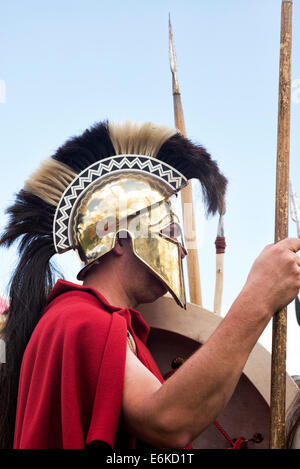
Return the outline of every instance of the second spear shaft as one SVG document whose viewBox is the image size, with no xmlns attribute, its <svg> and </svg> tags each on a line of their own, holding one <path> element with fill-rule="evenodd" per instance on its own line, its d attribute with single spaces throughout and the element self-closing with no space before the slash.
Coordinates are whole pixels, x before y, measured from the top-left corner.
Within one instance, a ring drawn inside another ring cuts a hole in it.
<svg viewBox="0 0 300 469">
<path fill-rule="evenodd" d="M 200 277 L 198 256 L 197 249 L 196 230 L 194 214 L 192 187 L 191 181 L 181 192 L 181 199 L 183 215 L 184 232 L 186 239 L 188 251 L 187 262 L 189 283 L 190 299 L 191 302 L 202 306 L 202 301 Z M 170 65 L 172 73 L 173 85 L 173 94 L 174 112 L 175 126 L 181 133 L 186 138 L 186 131 L 183 111 L 177 76 L 177 68 L 175 51 L 170 19 L 169 20 L 169 29 L 170 61 Z"/>
</svg>

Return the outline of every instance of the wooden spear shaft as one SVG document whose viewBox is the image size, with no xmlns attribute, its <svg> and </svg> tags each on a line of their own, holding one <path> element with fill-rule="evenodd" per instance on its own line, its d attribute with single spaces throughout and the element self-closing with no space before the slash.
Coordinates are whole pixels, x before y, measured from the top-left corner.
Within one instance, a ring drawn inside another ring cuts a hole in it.
<svg viewBox="0 0 300 469">
<path fill-rule="evenodd" d="M 181 200 L 183 215 L 184 230 L 188 253 L 187 262 L 190 297 L 190 301 L 198 305 L 202 306 L 202 300 L 199 265 L 198 256 L 196 244 L 197 244 L 192 189 L 190 181 L 187 186 L 181 191 Z M 186 137 L 186 132 L 184 116 L 182 105 L 181 98 L 177 76 L 177 67 L 175 50 L 170 19 L 169 17 L 169 25 L 170 65 L 172 73 L 173 83 L 173 95 L 174 111 L 175 127 L 180 131 L 182 135 Z"/>
<path fill-rule="evenodd" d="M 289 181 L 290 126 L 291 69 L 292 23 L 292 14 L 293 0 L 283 0 L 281 12 L 281 31 L 280 54 L 279 87 L 278 122 L 277 153 L 276 194 L 275 227 L 275 242 L 282 240 L 288 236 Z M 270 424 L 270 449 L 285 449 L 285 412 L 286 390 L 286 353 L 287 307 L 274 314 L 273 321 L 272 350 L 271 381 L 271 401 Z"/>
<path fill-rule="evenodd" d="M 215 287 L 214 308 L 214 312 L 219 315 L 221 315 L 222 298 L 223 288 L 223 278 L 224 260 L 224 256 L 226 245 L 224 233 L 223 219 L 225 211 L 223 208 L 223 212 L 220 213 L 218 228 L 217 237 L 215 242 L 216 246 L 216 283 Z"/>
</svg>

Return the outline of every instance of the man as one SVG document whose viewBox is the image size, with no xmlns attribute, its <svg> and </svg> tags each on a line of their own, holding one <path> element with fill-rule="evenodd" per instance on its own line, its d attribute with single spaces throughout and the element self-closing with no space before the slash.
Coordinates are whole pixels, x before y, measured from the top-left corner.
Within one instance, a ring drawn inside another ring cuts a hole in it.
<svg viewBox="0 0 300 469">
<path fill-rule="evenodd" d="M 10 209 L 11 220 L 0 242 L 9 245 L 23 234 L 20 246 L 21 258 L 12 281 L 10 305 L 3 335 L 7 342 L 7 367 L 1 370 L 1 423 L 0 434 L 2 447 L 9 447 L 14 439 L 14 448 L 78 448 L 110 446 L 116 448 L 137 448 L 146 445 L 162 448 L 184 448 L 214 420 L 227 403 L 234 390 L 250 352 L 275 311 L 292 301 L 299 291 L 300 281 L 299 259 L 296 253 L 300 248 L 300 240 L 291 239 L 266 247 L 254 264 L 244 287 L 225 318 L 207 342 L 165 382 L 146 345 L 149 328 L 136 309 L 140 303 L 152 302 L 169 291 L 180 306 L 185 307 L 185 294 L 182 266 L 185 250 L 177 217 L 172 206 L 172 199 L 192 177 L 201 181 L 208 212 L 213 213 L 223 205 L 226 180 L 205 150 L 186 139 L 175 130 L 149 124 L 145 125 L 100 123 L 80 136 L 67 142 L 32 175 Z M 83 281 L 83 286 L 60 280 L 52 290 L 50 260 L 54 253 L 62 253 L 70 249 L 77 250 L 83 264 L 77 278 Z"/>
</svg>

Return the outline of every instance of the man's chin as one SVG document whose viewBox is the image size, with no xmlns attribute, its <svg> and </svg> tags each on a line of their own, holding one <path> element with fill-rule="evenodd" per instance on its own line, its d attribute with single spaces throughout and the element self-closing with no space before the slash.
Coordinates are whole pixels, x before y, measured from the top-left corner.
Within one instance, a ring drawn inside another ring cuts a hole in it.
<svg viewBox="0 0 300 469">
<path fill-rule="evenodd" d="M 158 298 L 165 295 L 168 291 L 168 290 L 164 283 L 158 279 L 155 275 L 152 275 L 155 287 L 154 288 L 155 293 L 157 294 L 157 298 Z"/>
<path fill-rule="evenodd" d="M 141 298 L 140 299 L 139 304 L 143 304 L 155 302 L 157 299 L 165 295 L 168 291 L 168 290 L 164 284 L 153 274 L 151 274 L 151 280 L 149 288 L 143 292 L 148 292 Z"/>
</svg>

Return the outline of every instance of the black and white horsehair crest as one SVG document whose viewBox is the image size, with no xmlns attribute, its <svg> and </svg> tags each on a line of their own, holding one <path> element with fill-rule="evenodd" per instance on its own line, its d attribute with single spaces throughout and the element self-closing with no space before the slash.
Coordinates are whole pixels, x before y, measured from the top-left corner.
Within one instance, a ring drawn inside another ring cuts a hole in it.
<svg viewBox="0 0 300 469">
<path fill-rule="evenodd" d="M 53 223 L 53 241 L 56 252 L 61 253 L 72 248 L 71 234 L 72 228 L 70 223 L 73 219 L 73 213 L 75 205 L 79 198 L 95 184 L 108 175 L 118 171 L 122 172 L 133 171 L 141 172 L 158 178 L 168 185 L 173 193 L 176 193 L 186 186 L 188 182 L 184 175 L 168 164 L 149 156 L 139 155 L 116 155 L 104 159 L 92 164 L 77 175 L 65 191 L 62 196 L 56 210 Z"/>
</svg>

